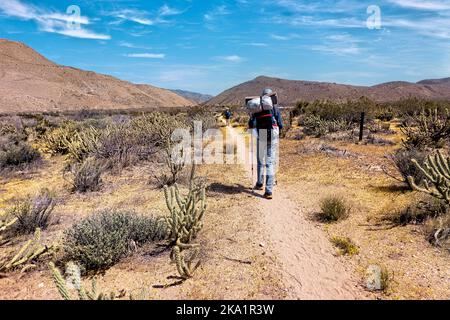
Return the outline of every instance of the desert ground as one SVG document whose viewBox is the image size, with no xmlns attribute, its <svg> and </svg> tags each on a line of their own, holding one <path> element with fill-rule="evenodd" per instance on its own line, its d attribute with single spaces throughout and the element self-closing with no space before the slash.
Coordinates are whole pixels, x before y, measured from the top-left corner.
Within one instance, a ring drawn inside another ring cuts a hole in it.
<svg viewBox="0 0 450 320">
<path fill-rule="evenodd" d="M 91 279 L 95 278 L 102 292 L 113 292 L 117 298 L 127 299 L 131 295 L 143 292 L 146 299 L 370 299 L 450 299 L 449 251 L 428 241 L 422 223 L 395 224 L 391 217 L 422 196 L 419 192 L 410 191 L 386 173 L 394 171 L 392 163 L 387 156 L 398 150 L 404 137 L 400 129 L 400 121 L 390 120 L 390 129 L 376 135 L 389 143 L 371 144 L 345 140 L 305 136 L 296 120 L 280 143 L 280 165 L 273 200 L 262 199 L 262 192 L 251 190 L 255 181 L 250 165 L 201 164 L 196 173 L 205 183 L 207 207 L 196 243 L 200 244 L 200 266 L 189 279 L 180 279 L 175 266 L 170 260 L 170 251 L 165 240 L 146 243 L 133 248 L 117 263 L 105 269 L 84 274 L 83 281 L 88 288 Z M 165 216 L 169 214 L 162 189 L 154 178 L 161 171 L 161 164 L 150 159 L 124 168 L 105 172 L 101 190 L 89 192 L 74 192 L 65 171 L 67 156 L 44 154 L 38 164 L 20 169 L 3 171 L 0 192 L 0 209 L 6 212 L 17 200 L 46 188 L 55 192 L 58 198 L 50 224 L 42 233 L 42 243 L 63 246 L 65 230 L 95 212 L 113 210 L 130 210 L 146 216 Z M 0 274 L 0 299 L 61 299 L 47 264 L 52 261 L 64 271 L 64 250 L 58 250 L 53 256 L 31 261 L 33 267 L 22 271 L 19 267 Z M 347 218 L 328 224 L 318 218 L 322 199 L 328 196 L 342 196 L 349 206 Z M 367 272 L 370 265 L 380 266 L 385 274 L 383 290 L 367 290 Z M 1 248 L 2 256 L 11 257 L 32 236 L 15 234 Z M 222 132 L 246 139 L 245 126 L 238 121 L 226 129 L 222 121 L 216 114 Z M 333 243 L 336 237 L 350 239 L 357 253 L 343 255 Z M 186 167 L 179 180 L 180 190 L 186 194 L 188 171 Z"/>
</svg>

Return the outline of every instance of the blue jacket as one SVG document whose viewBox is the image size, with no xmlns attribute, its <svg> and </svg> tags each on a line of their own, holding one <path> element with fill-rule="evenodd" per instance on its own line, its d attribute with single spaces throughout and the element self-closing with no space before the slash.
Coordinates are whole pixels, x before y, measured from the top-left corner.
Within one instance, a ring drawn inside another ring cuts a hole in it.
<svg viewBox="0 0 450 320">
<path fill-rule="evenodd" d="M 273 111 L 273 116 L 275 119 L 280 130 L 284 129 L 283 128 L 283 123 L 281 113 L 277 105 L 275 105 Z M 258 127 L 257 120 L 258 114 L 253 114 L 255 115 L 252 115 L 248 123 L 249 128 L 251 129 L 256 128 Z"/>
</svg>

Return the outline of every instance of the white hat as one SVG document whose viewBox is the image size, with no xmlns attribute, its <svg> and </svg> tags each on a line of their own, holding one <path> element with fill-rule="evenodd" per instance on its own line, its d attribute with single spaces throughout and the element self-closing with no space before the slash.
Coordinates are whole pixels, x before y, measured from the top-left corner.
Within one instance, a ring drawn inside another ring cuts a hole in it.
<svg viewBox="0 0 450 320">
<path fill-rule="evenodd" d="M 272 94 L 273 93 L 272 89 L 268 88 L 264 89 L 262 94 L 263 96 Z"/>
</svg>

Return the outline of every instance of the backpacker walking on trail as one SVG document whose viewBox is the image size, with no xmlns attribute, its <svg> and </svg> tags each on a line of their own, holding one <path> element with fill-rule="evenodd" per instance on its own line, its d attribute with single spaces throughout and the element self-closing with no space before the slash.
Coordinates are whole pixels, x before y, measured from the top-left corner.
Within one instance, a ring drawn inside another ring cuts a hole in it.
<svg viewBox="0 0 450 320">
<path fill-rule="evenodd" d="M 232 113 L 230 109 L 228 107 L 224 112 L 223 114 L 226 121 L 226 125 L 227 127 L 230 126 L 230 122 L 232 117 Z"/>
<path fill-rule="evenodd" d="M 276 95 L 271 89 L 264 89 L 261 97 L 255 98 L 247 98 L 247 109 L 251 115 L 249 122 L 249 129 L 256 129 L 257 135 L 257 182 L 255 186 L 255 190 L 263 190 L 265 181 L 265 191 L 264 198 L 269 199 L 273 199 L 273 189 L 275 178 L 275 174 L 276 158 L 278 154 L 279 141 L 279 132 L 283 127 L 282 119 Z"/>
</svg>

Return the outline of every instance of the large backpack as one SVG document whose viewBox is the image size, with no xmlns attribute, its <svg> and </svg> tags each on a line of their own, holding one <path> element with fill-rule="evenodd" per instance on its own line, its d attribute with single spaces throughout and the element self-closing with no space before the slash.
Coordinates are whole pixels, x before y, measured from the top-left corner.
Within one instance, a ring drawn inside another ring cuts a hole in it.
<svg viewBox="0 0 450 320">
<path fill-rule="evenodd" d="M 252 97 L 246 98 L 246 108 L 248 113 L 252 115 L 259 113 L 263 111 L 269 111 L 273 110 L 273 103 L 271 97 L 267 96 L 263 96 L 261 97 Z"/>
</svg>

